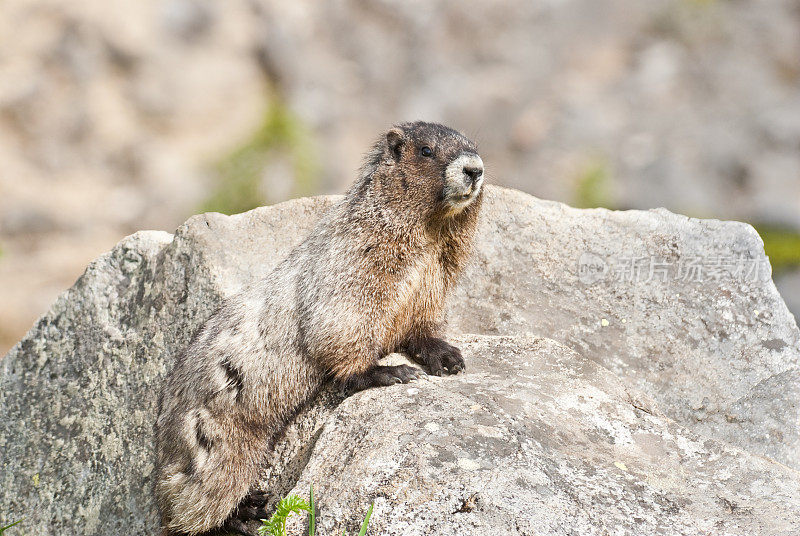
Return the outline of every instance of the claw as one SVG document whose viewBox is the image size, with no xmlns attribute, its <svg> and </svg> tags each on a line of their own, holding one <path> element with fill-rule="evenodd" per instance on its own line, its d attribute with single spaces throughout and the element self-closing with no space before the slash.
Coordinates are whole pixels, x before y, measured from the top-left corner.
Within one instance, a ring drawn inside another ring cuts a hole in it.
<svg viewBox="0 0 800 536">
<path fill-rule="evenodd" d="M 414 341 L 411 345 L 405 347 L 408 352 L 414 359 L 422 364 L 429 370 L 431 375 L 441 376 L 445 374 L 455 374 L 465 369 L 464 361 L 459 349 L 440 339 L 434 337 L 430 337 Z"/>
</svg>

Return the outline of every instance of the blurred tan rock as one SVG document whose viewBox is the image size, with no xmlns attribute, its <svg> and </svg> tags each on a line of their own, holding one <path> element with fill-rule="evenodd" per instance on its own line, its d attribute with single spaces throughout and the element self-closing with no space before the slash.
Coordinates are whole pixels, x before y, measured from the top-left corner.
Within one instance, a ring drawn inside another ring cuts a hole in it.
<svg viewBox="0 0 800 536">
<path fill-rule="evenodd" d="M 608 202 L 621 209 L 665 206 L 673 211 L 709 217 L 780 223 L 800 230 L 800 186 L 797 149 L 800 144 L 800 32 L 796 0 L 774 0 L 769 2 L 585 0 L 492 3 L 443 0 L 428 3 L 406 2 L 230 0 L 223 5 L 209 0 L 91 0 L 64 3 L 53 0 L 7 0 L 0 15 L 0 243 L 0 326 L 14 335 L 0 341 L 0 353 L 22 334 L 45 303 L 55 299 L 53 288 L 69 286 L 89 260 L 138 228 L 172 229 L 201 206 L 210 191 L 209 165 L 248 140 L 265 116 L 267 85 L 278 91 L 314 137 L 319 175 L 314 186 L 321 193 L 339 192 L 349 183 L 372 136 L 394 122 L 419 118 L 447 122 L 478 139 L 492 180 L 543 197 L 575 204 L 585 161 L 605 161 Z M 6 231 L 5 214 L 18 209 L 45 216 L 55 227 L 34 238 Z M 271 202 L 296 194 L 278 156 L 261 185 Z M 55 251 L 76 257 L 66 263 L 52 264 Z M 22 285 L 30 298 L 11 299 Z"/>
<path fill-rule="evenodd" d="M 196 211 L 207 194 L 207 165 L 256 129 L 266 104 L 263 80 L 251 54 L 255 31 L 247 2 L 228 2 L 223 10 L 212 3 L 193 0 L 158 2 L 88 0 L 75 2 L 11 0 L 0 10 L 0 159 L 3 163 L 0 185 L 0 354 L 29 328 L 34 318 L 77 278 L 87 262 L 131 232 L 143 227 L 173 230 L 186 217 Z"/>
</svg>

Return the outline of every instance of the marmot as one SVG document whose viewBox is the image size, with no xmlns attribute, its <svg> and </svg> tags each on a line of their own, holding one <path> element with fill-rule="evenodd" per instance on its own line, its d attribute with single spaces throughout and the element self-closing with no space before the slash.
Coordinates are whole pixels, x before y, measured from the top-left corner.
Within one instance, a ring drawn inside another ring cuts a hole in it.
<svg viewBox="0 0 800 536">
<path fill-rule="evenodd" d="M 310 399 L 328 377 L 353 390 L 404 383 L 418 377 L 420 370 L 409 366 L 378 366 L 378 359 L 394 351 L 404 352 L 437 375 L 462 371 L 465 365 L 459 350 L 437 337 L 445 298 L 465 262 L 473 238 L 482 197 L 483 163 L 473 142 L 460 133 L 439 124 L 416 122 L 397 125 L 382 136 L 368 153 L 358 178 L 343 198 L 323 215 L 309 236 L 267 277 L 224 301 L 195 336 L 166 379 L 160 398 L 156 432 L 157 466 L 155 488 L 165 534 L 198 534 L 221 528 L 249 536 L 246 520 L 266 517 L 263 498 L 252 488 L 270 443 L 302 404 Z"/>
</svg>

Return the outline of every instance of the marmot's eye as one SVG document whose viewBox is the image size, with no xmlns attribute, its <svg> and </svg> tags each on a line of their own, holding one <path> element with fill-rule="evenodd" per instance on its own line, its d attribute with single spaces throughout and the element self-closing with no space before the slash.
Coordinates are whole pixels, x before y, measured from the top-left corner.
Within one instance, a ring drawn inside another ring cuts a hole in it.
<svg viewBox="0 0 800 536">
<path fill-rule="evenodd" d="M 433 153 L 432 149 L 428 146 L 424 146 L 421 150 L 421 155 L 425 157 L 431 157 Z"/>
</svg>

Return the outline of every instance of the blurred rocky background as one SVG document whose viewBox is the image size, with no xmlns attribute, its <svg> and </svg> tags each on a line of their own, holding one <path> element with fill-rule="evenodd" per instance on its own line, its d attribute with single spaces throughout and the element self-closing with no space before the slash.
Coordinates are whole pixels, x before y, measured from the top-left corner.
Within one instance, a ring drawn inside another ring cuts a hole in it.
<svg viewBox="0 0 800 536">
<path fill-rule="evenodd" d="M 522 0 L 503 2 L 426 1 L 134 0 L 4 0 L 0 6 L 0 355 L 4 354 L 63 289 L 71 285 L 89 261 L 131 232 L 143 228 L 172 230 L 192 213 L 209 210 L 232 213 L 302 195 L 342 191 L 353 177 L 363 152 L 379 132 L 396 121 L 420 119 L 443 121 L 476 138 L 493 182 L 578 206 L 622 208 L 664 207 L 693 216 L 743 220 L 757 226 L 773 263 L 775 281 L 796 316 L 800 311 L 800 4 L 795 0 Z"/>
</svg>

